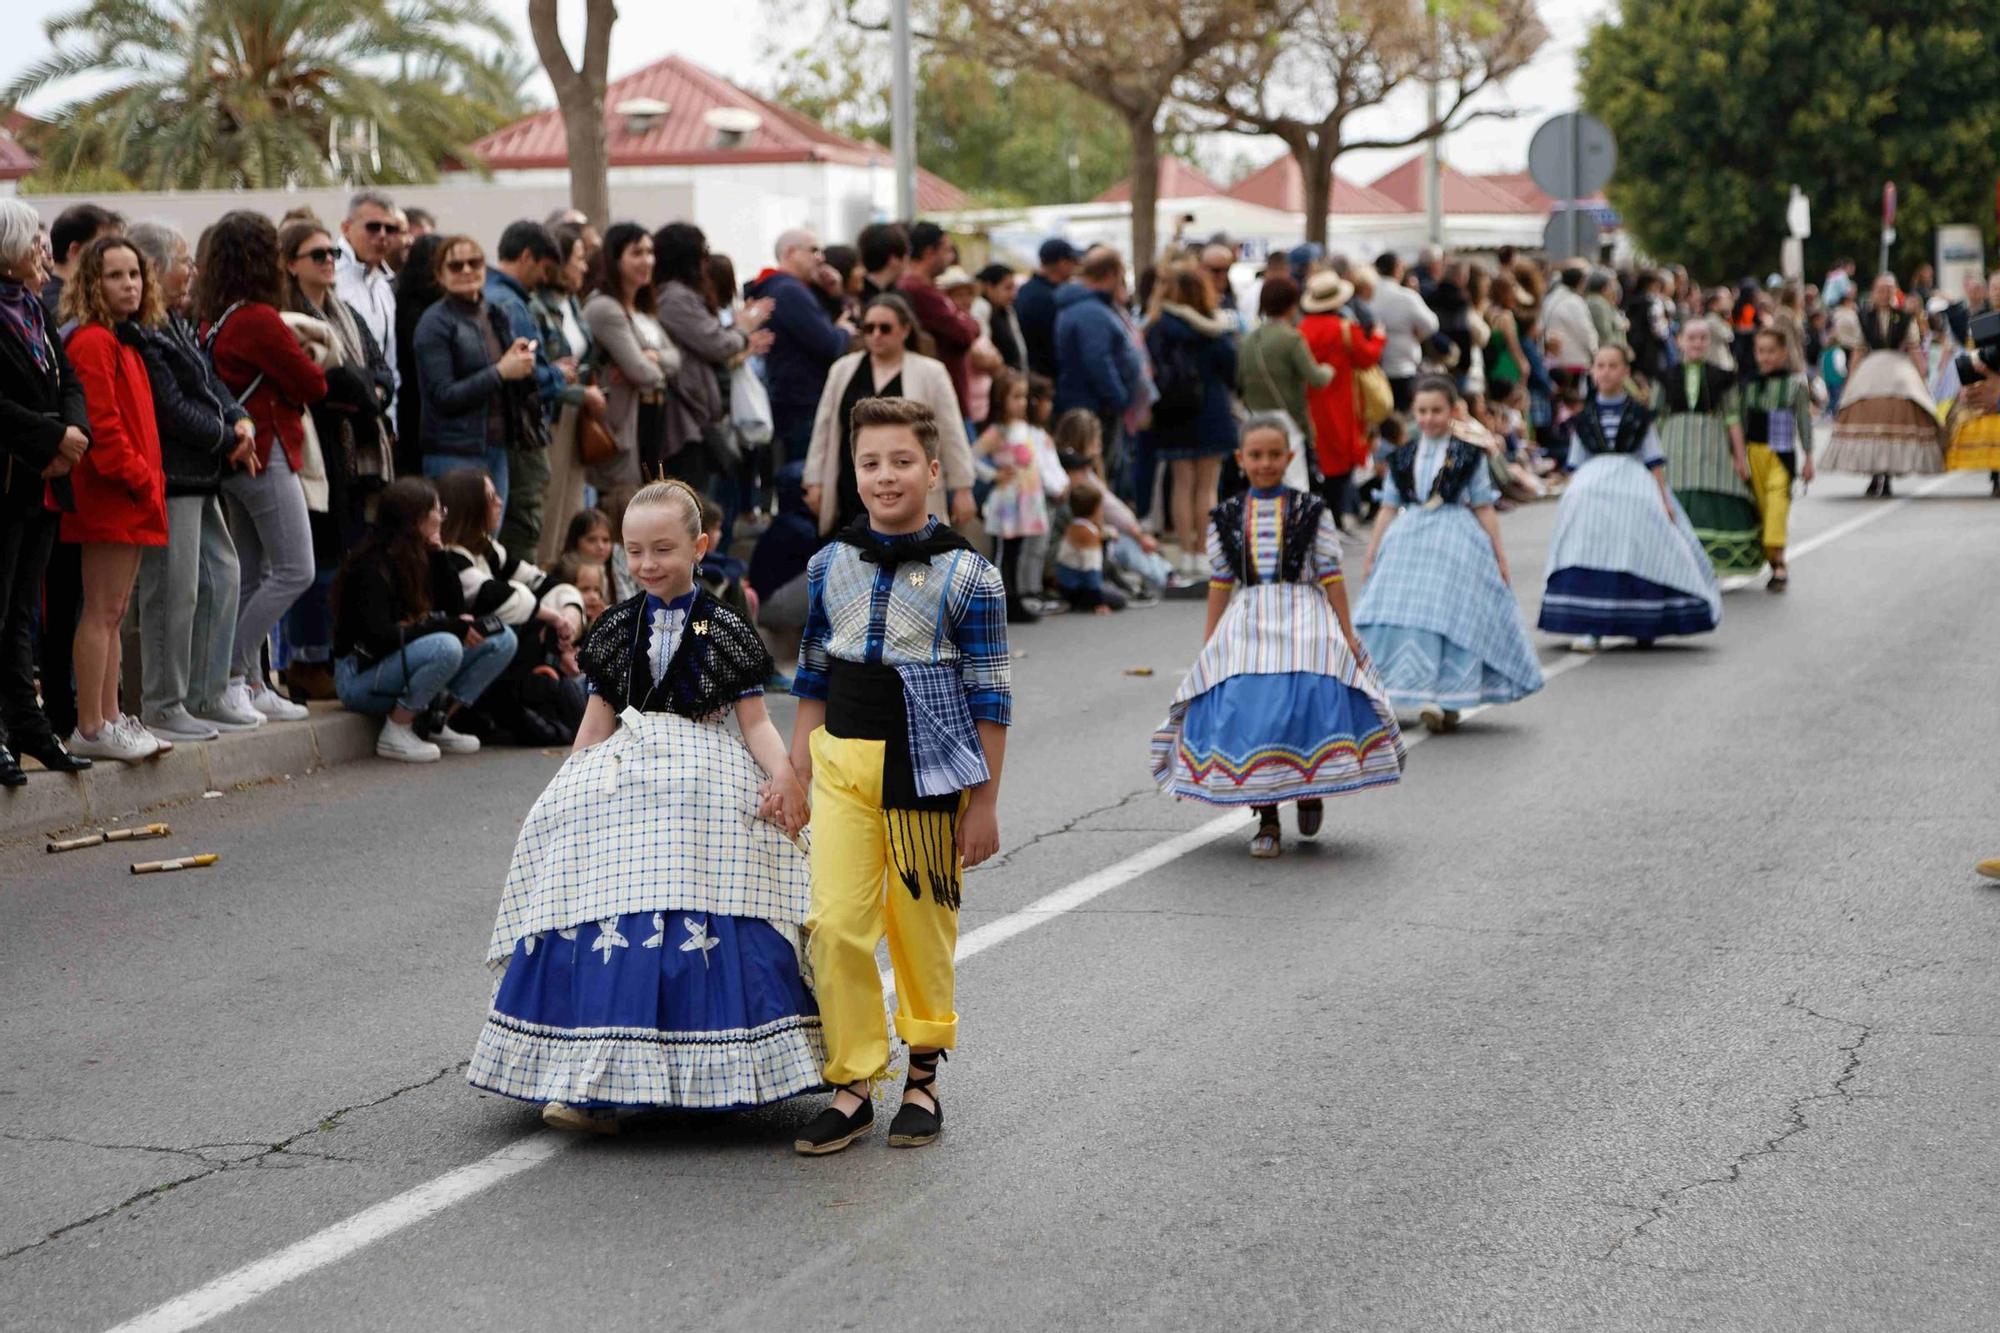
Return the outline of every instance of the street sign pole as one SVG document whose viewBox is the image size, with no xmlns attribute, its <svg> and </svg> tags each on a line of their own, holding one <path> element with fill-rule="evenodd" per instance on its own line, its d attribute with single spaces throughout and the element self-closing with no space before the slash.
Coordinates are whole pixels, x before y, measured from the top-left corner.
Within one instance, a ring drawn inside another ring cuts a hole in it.
<svg viewBox="0 0 2000 1333">
<path fill-rule="evenodd" d="M 892 0 L 892 151 L 894 162 L 896 214 L 898 219 L 907 222 L 916 216 L 913 78 L 910 20 L 910 0 Z"/>
<path fill-rule="evenodd" d="M 1581 117 L 1571 116 L 1569 124 L 1569 138 L 1568 173 L 1565 204 L 1568 216 L 1568 248 L 1572 256 L 1577 254 L 1582 247 L 1577 205 L 1580 196 L 1581 160 Z"/>
<path fill-rule="evenodd" d="M 1596 218 L 1584 219 L 1580 209 L 1581 200 L 1607 185 L 1616 163 L 1616 144 L 1609 130 L 1597 119 L 1581 112 L 1565 112 L 1549 118 L 1537 129 L 1529 148 L 1529 169 L 1536 184 L 1552 201 L 1561 200 L 1561 214 L 1552 213 L 1545 235 L 1545 249 L 1563 252 L 1553 258 L 1570 258 L 1598 244 L 1599 226 Z"/>
</svg>

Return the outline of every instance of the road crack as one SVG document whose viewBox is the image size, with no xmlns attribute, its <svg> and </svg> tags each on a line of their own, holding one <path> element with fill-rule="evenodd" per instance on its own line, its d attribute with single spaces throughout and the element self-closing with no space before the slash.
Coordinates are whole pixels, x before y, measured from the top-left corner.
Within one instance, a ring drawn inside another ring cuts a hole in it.
<svg viewBox="0 0 2000 1333">
<path fill-rule="evenodd" d="M 1801 991 L 1794 990 L 1781 1006 L 1819 1022 L 1847 1029 L 1853 1036 L 1835 1049 L 1842 1065 L 1826 1088 L 1794 1099 L 1783 1113 L 1780 1130 L 1740 1154 L 1723 1168 L 1722 1172 L 1661 1190 L 1652 1203 L 1643 1205 L 1618 1203 L 1611 1206 L 1643 1214 L 1640 1220 L 1613 1239 L 1598 1260 L 1612 1262 L 1625 1246 L 1639 1239 L 1670 1215 L 1675 1205 L 1694 1192 L 1739 1184 L 1752 1162 L 1781 1153 L 1787 1143 L 1814 1128 L 1809 1111 L 1820 1103 L 1833 1102 L 1846 1106 L 1863 1098 L 1849 1090 L 1861 1067 L 1864 1048 L 1880 1029 L 1876 1023 L 1819 1011 L 1801 1001 Z M 1893 966 L 1859 985 L 1863 995 L 1886 983 L 1944 963 L 1935 959 Z"/>
<path fill-rule="evenodd" d="M 87 1227 L 184 1186 L 220 1173 L 237 1170 L 294 1169 L 318 1162 L 350 1163 L 361 1159 L 300 1147 L 306 1140 L 334 1131 L 351 1115 L 378 1108 L 407 1094 L 431 1086 L 465 1069 L 468 1061 L 445 1066 L 430 1075 L 369 1100 L 348 1105 L 322 1115 L 311 1126 L 275 1142 L 229 1141 L 182 1146 L 99 1142 L 64 1135 L 0 1132 L 0 1139 L 26 1143 L 62 1144 L 102 1150 L 156 1153 L 202 1163 L 201 1168 L 148 1187 L 119 1202 L 54 1228 L 38 1239 L 0 1253 L 1 1264 L 55 1241 L 71 1232 Z"/>
<path fill-rule="evenodd" d="M 995 856 L 976 869 L 983 871 L 1000 868 L 1009 864 L 1018 856 L 1045 841 L 1079 831 L 1079 826 L 1089 819 L 1128 807 L 1142 798 L 1158 794 L 1158 787 L 1150 786 L 1129 793 L 1110 803 L 1081 812 L 1062 825 L 1041 832 L 1017 846 Z M 1160 830 L 1143 830 L 1155 833 Z"/>
</svg>

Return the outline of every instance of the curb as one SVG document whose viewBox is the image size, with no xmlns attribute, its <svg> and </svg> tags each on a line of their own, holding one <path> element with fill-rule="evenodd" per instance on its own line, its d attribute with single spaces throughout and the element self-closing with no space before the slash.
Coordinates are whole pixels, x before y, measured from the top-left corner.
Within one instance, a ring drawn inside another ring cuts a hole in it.
<svg viewBox="0 0 2000 1333">
<path fill-rule="evenodd" d="M 40 836 L 84 825 L 104 823 L 157 806 L 199 799 L 205 794 L 315 771 L 373 755 L 378 720 L 342 710 L 337 704 L 314 705 L 312 718 L 302 722 L 268 723 L 251 732 L 229 733 L 211 742 L 180 742 L 169 755 L 137 764 L 100 761 L 86 772 L 71 775 L 53 774 L 31 767 L 27 786 L 0 793 L 0 839 Z"/>
</svg>

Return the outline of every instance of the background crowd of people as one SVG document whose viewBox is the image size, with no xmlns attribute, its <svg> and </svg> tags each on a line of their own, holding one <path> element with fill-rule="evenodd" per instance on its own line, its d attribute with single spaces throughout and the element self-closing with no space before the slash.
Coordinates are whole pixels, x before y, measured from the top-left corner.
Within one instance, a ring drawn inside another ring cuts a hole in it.
<svg viewBox="0 0 2000 1333">
<path fill-rule="evenodd" d="M 1016 624 L 1070 609 L 1105 614 L 1204 589 L 1208 512 L 1244 484 L 1231 458 L 1246 413 L 1274 413 L 1293 430 L 1295 482 L 1319 490 L 1350 535 L 1370 516 L 1420 374 L 1446 374 L 1462 394 L 1458 433 L 1481 441 L 1503 505 L 1534 500 L 1562 486 L 1565 424 L 1585 409 L 1598 348 L 1620 345 L 1643 393 L 1697 360 L 1722 372 L 1756 368 L 1759 331 L 1781 334 L 1784 360 L 1817 409 L 1851 407 L 1864 447 L 1845 449 L 1881 495 L 1899 472 L 1970 466 L 2000 472 L 1990 379 L 1960 387 L 1956 356 L 1995 289 L 1977 278 L 1943 294 L 1920 268 L 1906 290 L 1885 273 L 1864 293 L 1845 261 L 1821 284 L 1700 285 L 1679 265 L 1632 270 L 1498 254 L 1354 260 L 1307 245 L 1275 257 L 1253 280 L 1226 236 L 1173 249 L 1134 271 L 1117 250 L 1048 239 L 1027 274 L 999 262 L 968 272 L 951 237 L 932 222 L 871 224 L 846 245 L 794 229 L 746 281 L 692 224 L 592 226 L 575 211 L 506 226 L 494 251 L 377 191 L 360 191 L 340 219 L 231 211 L 197 237 L 84 204 L 45 222 L 25 200 L 0 200 L 0 405 L 7 521 L 0 535 L 0 784 L 25 782 L 19 755 L 65 771 L 302 716 L 321 697 L 385 718 L 379 753 L 422 761 L 498 738 L 550 744 L 572 735 L 585 702 L 574 650 L 593 618 L 634 591 L 618 540 L 624 503 L 648 479 L 680 478 L 708 499 L 703 584 L 750 615 L 784 662 L 803 622 L 806 560 L 839 529 L 864 519 L 847 439 L 854 405 L 877 395 L 917 399 L 939 417 L 943 485 L 932 507 L 993 552 Z M 1908 360 L 1907 377 L 1857 379 L 1862 359 L 1885 348 Z"/>
</svg>

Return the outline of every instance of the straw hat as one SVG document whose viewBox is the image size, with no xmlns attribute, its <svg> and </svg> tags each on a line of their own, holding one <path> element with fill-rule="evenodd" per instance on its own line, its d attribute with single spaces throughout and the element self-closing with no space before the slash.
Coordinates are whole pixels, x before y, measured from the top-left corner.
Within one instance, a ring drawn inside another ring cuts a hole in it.
<svg viewBox="0 0 2000 1333">
<path fill-rule="evenodd" d="M 1310 314 L 1335 312 L 1345 305 L 1353 298 L 1353 285 L 1334 272 L 1327 271 L 1312 275 L 1301 304 L 1303 311 Z"/>
</svg>

